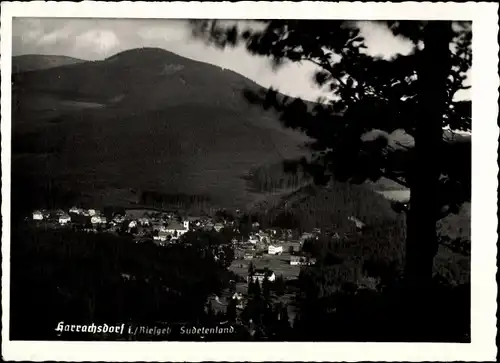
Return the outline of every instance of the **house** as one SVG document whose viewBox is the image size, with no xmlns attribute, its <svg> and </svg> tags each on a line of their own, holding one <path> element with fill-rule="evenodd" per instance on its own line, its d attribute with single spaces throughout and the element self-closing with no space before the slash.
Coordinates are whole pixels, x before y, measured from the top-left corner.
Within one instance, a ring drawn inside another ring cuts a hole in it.
<svg viewBox="0 0 500 363">
<path fill-rule="evenodd" d="M 165 227 L 162 222 L 157 221 L 152 223 L 152 230 L 155 231 L 161 231 L 165 229 Z"/>
<path fill-rule="evenodd" d="M 260 241 L 264 243 L 268 243 L 270 242 L 270 238 L 269 234 L 265 233 L 261 231 L 255 235 L 257 236 L 255 237 L 259 238 Z"/>
<path fill-rule="evenodd" d="M 220 229 L 221 231 L 224 227 L 225 226 L 221 223 L 216 223 L 213 228 L 214 228 L 216 232 L 220 232 Z"/>
<path fill-rule="evenodd" d="M 239 309 L 243 309 L 244 307 L 244 299 L 242 294 L 237 292 L 235 292 L 232 297 L 232 299 L 236 301 L 236 308 Z"/>
<path fill-rule="evenodd" d="M 98 224 L 104 223 L 102 221 L 102 217 L 98 215 L 93 215 L 91 218 L 91 222 L 93 225 Z"/>
<path fill-rule="evenodd" d="M 291 252 L 299 252 L 301 248 L 301 243 L 298 241 L 293 241 L 283 242 L 285 241 L 281 242 L 285 245 L 286 245 L 286 249 Z"/>
<path fill-rule="evenodd" d="M 249 238 L 248 242 L 252 244 L 255 244 L 260 241 L 260 238 L 254 235 L 251 235 Z"/>
<path fill-rule="evenodd" d="M 234 255 L 235 259 L 243 259 L 245 254 L 245 251 L 241 249 L 237 248 L 235 249 L 234 250 Z"/>
<path fill-rule="evenodd" d="M 214 223 L 210 221 L 206 221 L 203 226 L 205 230 L 209 231 L 213 229 L 214 227 Z"/>
<path fill-rule="evenodd" d="M 157 233 L 159 234 L 153 237 L 154 240 L 159 241 L 165 242 L 166 241 L 170 238 L 172 237 L 171 234 L 165 231 L 161 231 Z"/>
<path fill-rule="evenodd" d="M 308 266 L 316 264 L 316 260 L 315 258 L 311 258 L 304 256 L 297 255 L 293 255 L 291 256 L 290 257 L 290 265 L 301 266 Z"/>
<path fill-rule="evenodd" d="M 70 222 L 71 222 L 71 217 L 68 215 L 67 214 L 59 216 L 59 223 L 62 225 L 64 225 Z"/>
<path fill-rule="evenodd" d="M 243 258 L 245 260 L 252 260 L 254 257 L 253 253 L 244 253 Z"/>
<path fill-rule="evenodd" d="M 271 245 L 268 248 L 268 254 L 271 255 L 279 255 L 283 253 L 283 246 L 279 246 Z"/>
<path fill-rule="evenodd" d="M 277 236 L 279 232 L 279 230 L 280 229 L 272 227 L 274 228 L 268 228 L 267 231 L 270 235 L 275 236 Z"/>
<path fill-rule="evenodd" d="M 33 214 L 33 220 L 43 220 L 44 216 L 43 216 L 42 212 L 38 211 L 34 211 Z"/>
<path fill-rule="evenodd" d="M 252 281 L 254 282 L 258 280 L 260 284 L 261 283 L 262 283 L 267 276 L 268 281 L 273 282 L 275 281 L 276 277 L 273 271 L 264 269 L 258 269 L 254 271 L 253 275 L 249 275 L 247 279 L 248 282 Z"/>
<path fill-rule="evenodd" d="M 151 223 L 151 221 L 149 217 L 142 217 L 137 220 L 137 221 L 140 225 L 145 226 L 149 226 Z"/>
<path fill-rule="evenodd" d="M 255 248 L 258 250 L 266 249 L 267 251 L 267 243 L 266 243 L 262 241 L 259 241 L 255 244 Z"/>
<path fill-rule="evenodd" d="M 306 232 L 305 232 L 301 235 L 300 240 L 302 242 L 303 242 L 309 239 L 315 238 L 315 237 L 312 233 Z M 318 238 L 317 236 L 316 239 Z"/>
<path fill-rule="evenodd" d="M 185 220 L 182 224 L 175 221 L 171 221 L 164 229 L 164 232 L 166 232 L 172 236 L 173 238 L 177 238 L 189 231 L 189 221 Z"/>
<path fill-rule="evenodd" d="M 291 256 L 290 257 L 290 265 L 294 265 L 294 266 L 298 265 L 302 265 L 305 264 L 306 259 L 305 256 L 301 256 L 293 255 Z"/>
<path fill-rule="evenodd" d="M 124 216 L 120 214 L 117 214 L 113 217 L 113 221 L 118 224 L 120 224 L 124 222 L 125 221 L 125 217 Z"/>
<path fill-rule="evenodd" d="M 73 206 L 73 207 L 69 209 L 69 213 L 75 214 L 79 214 L 78 215 L 82 213 L 82 210 L 81 209 L 76 207 L 77 206 Z"/>
<path fill-rule="evenodd" d="M 129 222 L 128 227 L 129 228 L 133 228 L 137 227 L 137 221 L 133 220 Z"/>
<path fill-rule="evenodd" d="M 260 223 L 258 222 L 254 222 L 253 224 L 252 222 L 252 226 L 254 229 L 258 229 L 260 227 Z"/>
<path fill-rule="evenodd" d="M 364 223 L 360 220 L 357 218 L 353 216 L 349 216 L 351 217 L 348 217 L 348 220 L 355 223 L 356 228 L 359 232 L 361 230 L 365 227 L 365 223 Z"/>
<path fill-rule="evenodd" d="M 93 216 L 97 214 L 98 214 L 96 210 L 94 209 L 88 209 L 88 212 L 89 216 Z"/>
</svg>

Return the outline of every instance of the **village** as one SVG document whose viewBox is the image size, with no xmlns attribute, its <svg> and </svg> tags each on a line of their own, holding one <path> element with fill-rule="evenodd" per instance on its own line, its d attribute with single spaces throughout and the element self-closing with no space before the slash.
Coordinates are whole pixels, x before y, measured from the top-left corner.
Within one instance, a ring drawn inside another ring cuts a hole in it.
<svg viewBox="0 0 500 363">
<path fill-rule="evenodd" d="M 243 310 L 250 282 L 258 281 L 262 285 L 265 279 L 274 284 L 277 280 L 285 286 L 290 282 L 297 279 L 302 266 L 311 266 L 316 263 L 316 259 L 302 250 L 305 241 L 320 238 L 321 229 L 316 228 L 309 232 L 273 227 L 262 228 L 258 222 L 253 222 L 243 233 L 238 219 L 226 218 L 217 215 L 200 217 L 182 216 L 178 211 L 167 212 L 150 209 L 129 209 L 118 212 L 103 212 L 97 209 L 72 207 L 68 210 L 35 210 L 27 220 L 37 228 L 67 229 L 89 233 L 109 233 L 119 235 L 130 235 L 137 244 L 150 242 L 162 247 L 183 242 L 183 236 L 189 231 L 210 231 L 231 236 L 230 242 L 234 253 L 234 259 L 228 269 L 237 277 L 231 281 L 231 286 L 220 295 L 211 297 L 212 305 L 216 311 L 224 311 L 231 299 L 235 299 L 239 310 Z M 293 292 L 285 288 L 283 292 L 273 297 L 289 304 Z"/>
</svg>

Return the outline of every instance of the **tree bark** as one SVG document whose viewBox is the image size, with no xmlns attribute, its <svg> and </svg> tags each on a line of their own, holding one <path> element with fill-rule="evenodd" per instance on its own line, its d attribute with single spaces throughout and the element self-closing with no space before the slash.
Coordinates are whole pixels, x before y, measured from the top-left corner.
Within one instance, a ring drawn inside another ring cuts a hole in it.
<svg viewBox="0 0 500 363">
<path fill-rule="evenodd" d="M 421 58 L 417 72 L 420 86 L 419 91 L 419 117 L 415 137 L 415 157 L 411 177 L 409 181 L 411 193 L 410 200 L 410 206 L 407 216 L 407 233 L 405 277 L 410 288 L 424 288 L 430 286 L 433 274 L 433 262 L 438 248 L 436 225 L 438 218 L 438 208 L 437 201 L 440 172 L 439 163 L 443 162 L 440 157 L 443 143 L 443 115 L 447 106 L 447 88 L 446 81 L 450 72 L 451 62 L 449 46 L 452 39 L 451 22 L 447 21 L 431 21 L 426 24 L 424 32 L 424 48 L 421 52 Z"/>
</svg>

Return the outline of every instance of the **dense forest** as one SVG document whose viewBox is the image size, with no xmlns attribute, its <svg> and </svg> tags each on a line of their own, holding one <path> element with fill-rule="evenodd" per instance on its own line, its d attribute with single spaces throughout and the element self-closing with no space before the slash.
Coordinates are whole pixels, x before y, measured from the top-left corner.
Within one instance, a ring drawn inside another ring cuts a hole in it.
<svg viewBox="0 0 500 363">
<path fill-rule="evenodd" d="M 208 211 L 210 207 L 210 197 L 203 195 L 191 195 L 180 193 L 172 194 L 155 191 L 141 191 L 138 203 L 156 208 L 178 210 L 185 210 Z"/>
<path fill-rule="evenodd" d="M 60 320 L 68 324 L 117 323 L 151 324 L 155 322 L 170 323 L 208 323 L 206 304 L 209 295 L 220 291 L 231 277 L 225 268 L 232 262 L 232 249 L 222 235 L 206 232 L 193 232 L 186 236 L 187 243 L 161 247 L 148 243 L 135 243 L 128 236 L 118 237 L 107 234 L 91 234 L 74 232 L 69 230 L 34 230 L 21 225 L 12 230 L 11 269 L 11 339 L 37 340 L 56 339 L 55 329 Z M 90 340 L 96 337 L 83 337 Z"/>
<path fill-rule="evenodd" d="M 248 189 L 251 191 L 262 193 L 271 193 L 286 189 L 290 189 L 295 190 L 299 188 L 309 181 L 311 179 L 304 173 L 287 173 L 285 167 L 281 164 L 266 164 L 251 169 L 243 178 L 247 183 Z"/>
</svg>

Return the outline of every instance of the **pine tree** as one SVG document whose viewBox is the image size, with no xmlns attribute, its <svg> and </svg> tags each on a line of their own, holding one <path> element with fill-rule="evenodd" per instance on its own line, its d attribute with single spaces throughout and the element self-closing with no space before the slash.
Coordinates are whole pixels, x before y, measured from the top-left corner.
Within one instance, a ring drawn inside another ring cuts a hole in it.
<svg viewBox="0 0 500 363">
<path fill-rule="evenodd" d="M 274 287 L 275 291 L 278 296 L 283 296 L 285 292 L 285 287 L 286 289 L 285 282 L 283 276 L 284 275 L 279 275 L 276 279 L 274 283 Z"/>
<path fill-rule="evenodd" d="M 236 299 L 232 298 L 234 299 L 230 299 L 226 309 L 226 319 L 232 322 L 236 321 L 237 313 L 237 303 Z"/>
<path fill-rule="evenodd" d="M 255 300 L 260 300 L 261 298 L 261 287 L 258 279 L 256 279 L 254 285 L 253 296 Z"/>
<path fill-rule="evenodd" d="M 427 286 L 431 283 L 433 261 L 437 251 L 436 222 L 450 213 L 456 213 L 463 202 L 471 200 L 471 147 L 470 138 L 459 141 L 444 140 L 443 127 L 471 131 L 471 102 L 454 100 L 455 92 L 465 88 L 464 81 L 472 59 L 471 41 L 472 29 L 470 22 L 428 21 L 398 21 L 378 22 L 414 43 L 411 54 L 396 56 L 389 60 L 372 57 L 362 50 L 366 47 L 358 26 L 353 21 L 263 20 L 261 30 L 239 29 L 237 25 L 226 29 L 216 21 L 196 20 L 193 24 L 194 33 L 220 47 L 234 46 L 242 42 L 250 54 L 270 57 L 277 67 L 287 62 L 309 62 L 319 67 L 314 79 L 319 86 L 330 88 L 334 97 L 329 101 L 313 105 L 280 94 L 272 89 L 262 94 L 246 94 L 249 102 L 279 111 L 284 126 L 303 131 L 314 140 L 310 145 L 312 156 L 311 161 L 303 159 L 295 163 L 288 163 L 288 172 L 302 171 L 310 175 L 316 184 L 325 185 L 332 179 L 360 183 L 366 180 L 378 181 L 382 176 L 410 189 L 411 194 L 407 216 L 406 281 L 416 288 Z M 394 130 L 403 130 L 414 139 L 413 145 L 406 145 L 392 139 Z"/>
<path fill-rule="evenodd" d="M 252 261 L 251 261 L 248 266 L 248 276 L 254 276 L 255 272 L 255 267 Z"/>
<path fill-rule="evenodd" d="M 266 276 L 263 281 L 262 286 L 262 295 L 265 302 L 269 302 L 271 297 L 270 286 L 271 284 L 267 276 Z"/>
</svg>

